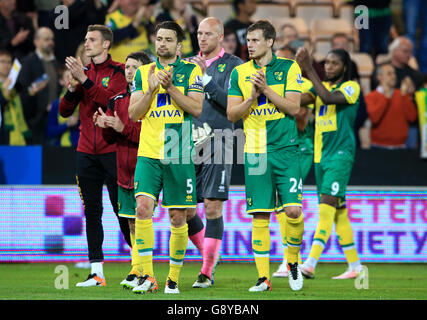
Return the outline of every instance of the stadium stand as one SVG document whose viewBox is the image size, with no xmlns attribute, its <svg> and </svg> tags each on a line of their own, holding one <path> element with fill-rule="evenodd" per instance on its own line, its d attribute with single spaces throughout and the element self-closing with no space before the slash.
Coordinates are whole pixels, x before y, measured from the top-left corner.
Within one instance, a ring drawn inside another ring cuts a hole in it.
<svg viewBox="0 0 427 320">
<path fill-rule="evenodd" d="M 374 71 L 374 62 L 372 58 L 369 54 L 363 53 L 351 53 L 350 55 L 353 61 L 357 64 L 360 77 L 360 84 L 365 95 L 370 92 L 371 84 L 371 78 L 372 74 Z"/>
</svg>

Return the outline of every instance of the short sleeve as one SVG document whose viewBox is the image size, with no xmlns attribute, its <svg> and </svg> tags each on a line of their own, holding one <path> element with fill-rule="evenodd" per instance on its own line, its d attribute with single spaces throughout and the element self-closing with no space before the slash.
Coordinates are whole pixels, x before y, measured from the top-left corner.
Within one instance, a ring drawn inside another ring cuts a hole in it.
<svg viewBox="0 0 427 320">
<path fill-rule="evenodd" d="M 235 96 L 242 97 L 243 95 L 239 86 L 238 81 L 238 72 L 236 68 L 234 68 L 231 73 L 229 81 L 228 94 L 228 96 Z"/>
<path fill-rule="evenodd" d="M 347 81 L 342 84 L 338 90 L 340 92 L 343 94 L 348 104 L 354 104 L 358 101 L 360 94 L 360 87 L 358 83 L 354 81 Z"/>
<path fill-rule="evenodd" d="M 300 66 L 295 62 L 294 61 L 288 71 L 287 75 L 286 86 L 285 91 L 290 91 L 301 92 L 302 90 L 302 82 L 303 84 Z"/>
<path fill-rule="evenodd" d="M 196 92 L 203 93 L 203 90 L 202 71 L 199 65 L 195 64 L 195 66 L 192 71 L 190 75 L 189 82 L 188 92 Z"/>
<path fill-rule="evenodd" d="M 140 91 L 142 91 L 142 78 L 141 67 L 139 67 L 135 73 L 133 80 L 131 92 Z"/>
</svg>

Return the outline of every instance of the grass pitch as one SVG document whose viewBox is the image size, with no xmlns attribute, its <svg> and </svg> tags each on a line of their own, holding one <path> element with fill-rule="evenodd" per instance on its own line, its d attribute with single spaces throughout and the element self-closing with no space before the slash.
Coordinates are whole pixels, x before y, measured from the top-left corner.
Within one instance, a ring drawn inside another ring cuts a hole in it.
<svg viewBox="0 0 427 320">
<path fill-rule="evenodd" d="M 248 288 L 255 284 L 257 277 L 256 266 L 252 263 L 222 263 L 217 268 L 214 286 L 208 289 L 195 289 L 191 287 L 194 282 L 201 267 L 201 263 L 191 262 L 185 263 L 181 273 L 179 287 L 182 294 L 176 295 L 165 295 L 163 291 L 168 269 L 168 263 L 162 262 L 155 263 L 154 267 L 159 285 L 159 292 L 155 294 L 138 295 L 129 290 L 124 289 L 119 285 L 129 270 L 129 265 L 125 263 L 104 263 L 107 287 L 76 288 L 75 283 L 85 280 L 90 270 L 77 268 L 72 264 L 65 264 L 68 270 L 68 289 L 55 289 L 55 279 L 63 274 L 55 273 L 55 268 L 60 264 L 0 264 L 0 299 L 7 300 L 139 300 L 302 300 L 307 299 L 326 300 L 362 300 L 383 300 L 398 299 L 421 300 L 427 299 L 427 267 L 422 264 L 366 264 L 369 271 L 369 289 L 356 289 L 354 280 L 332 280 L 331 277 L 343 273 L 346 268 L 346 264 L 330 264 L 320 263 L 316 271 L 316 279 L 312 280 L 305 279 L 303 291 L 292 292 L 289 287 L 287 278 L 272 278 L 273 292 L 249 293 Z M 271 263 L 271 273 L 277 269 L 279 263 Z"/>
</svg>

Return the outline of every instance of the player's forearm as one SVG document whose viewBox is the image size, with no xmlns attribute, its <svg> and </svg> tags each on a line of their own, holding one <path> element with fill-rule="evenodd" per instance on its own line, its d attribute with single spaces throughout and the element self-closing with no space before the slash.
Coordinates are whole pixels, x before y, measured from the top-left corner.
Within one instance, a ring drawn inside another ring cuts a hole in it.
<svg viewBox="0 0 427 320">
<path fill-rule="evenodd" d="M 210 100 L 216 103 L 216 105 L 220 107 L 225 111 L 227 110 L 227 92 L 216 83 L 215 82 L 211 80 L 205 87 L 205 91 L 209 94 L 209 100 Z"/>
<path fill-rule="evenodd" d="M 239 104 L 235 104 L 233 105 L 229 100 L 228 104 L 227 111 L 227 116 L 228 120 L 234 123 L 241 119 L 247 113 L 253 102 L 253 98 L 248 98 L 241 103 Z"/>
<path fill-rule="evenodd" d="M 179 90 L 178 88 L 172 85 L 167 91 L 168 93 L 178 106 L 184 110 L 186 112 L 194 116 L 195 117 L 199 117 L 202 111 L 203 104 L 203 100 L 199 101 L 183 94 Z"/>
<path fill-rule="evenodd" d="M 146 91 L 141 97 L 134 99 L 131 98 L 130 104 L 128 110 L 129 114 L 129 118 L 134 122 L 138 121 L 140 119 L 145 115 L 149 108 L 152 102 L 154 97 L 154 93 L 149 92 L 151 91 Z"/>
<path fill-rule="evenodd" d="M 278 94 L 273 91 L 270 87 L 266 87 L 264 93 L 271 103 L 272 103 L 282 112 L 289 115 L 294 116 L 300 111 L 300 101 L 293 101 L 287 98 L 279 96 Z"/>
</svg>

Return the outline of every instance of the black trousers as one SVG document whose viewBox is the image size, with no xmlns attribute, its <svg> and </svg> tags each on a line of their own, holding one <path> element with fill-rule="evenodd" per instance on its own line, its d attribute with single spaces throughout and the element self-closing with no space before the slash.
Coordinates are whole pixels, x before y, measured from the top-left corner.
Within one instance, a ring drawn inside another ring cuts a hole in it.
<svg viewBox="0 0 427 320">
<path fill-rule="evenodd" d="M 104 258 L 102 247 L 104 236 L 102 221 L 103 206 L 102 203 L 102 192 L 104 183 L 106 184 L 113 209 L 119 221 L 120 228 L 127 243 L 131 246 L 129 225 L 127 219 L 118 216 L 118 194 L 117 177 L 116 154 L 112 153 L 93 155 L 80 152 L 77 152 L 76 159 L 76 176 L 81 198 L 83 202 L 86 221 L 86 229 L 89 257 L 89 262 L 102 262 Z"/>
</svg>

